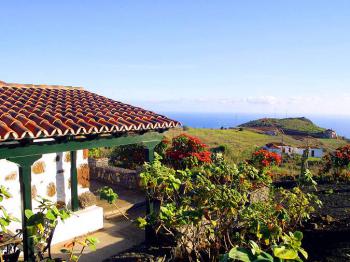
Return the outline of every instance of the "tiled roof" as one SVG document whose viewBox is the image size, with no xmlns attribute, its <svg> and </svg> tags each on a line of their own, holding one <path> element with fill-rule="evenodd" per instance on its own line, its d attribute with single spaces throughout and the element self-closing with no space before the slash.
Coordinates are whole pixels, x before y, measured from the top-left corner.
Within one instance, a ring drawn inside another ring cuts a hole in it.
<svg viewBox="0 0 350 262">
<path fill-rule="evenodd" d="M 9 84 L 2 82 L 0 85 L 0 141 L 13 140 L 19 140 L 25 138 L 34 138 L 53 137 L 71 135 L 77 135 L 124 132 L 131 131 L 156 130 L 166 129 L 178 126 L 179 122 L 143 109 L 109 99 L 105 97 L 92 93 L 81 88 L 76 88 L 61 86 L 33 85 Z"/>
</svg>

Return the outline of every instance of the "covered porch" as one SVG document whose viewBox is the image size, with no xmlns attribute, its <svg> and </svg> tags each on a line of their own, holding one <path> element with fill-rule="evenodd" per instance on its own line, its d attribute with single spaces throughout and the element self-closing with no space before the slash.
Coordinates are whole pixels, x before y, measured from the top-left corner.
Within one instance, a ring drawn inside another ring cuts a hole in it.
<svg viewBox="0 0 350 262">
<path fill-rule="evenodd" d="M 20 187 L 21 211 L 21 225 L 23 233 L 23 252 L 25 261 L 34 261 L 34 251 L 33 242 L 27 231 L 27 219 L 25 215 L 25 210 L 33 210 L 32 176 L 33 164 L 47 154 L 66 152 L 69 156 L 69 177 L 70 199 L 68 207 L 77 214 L 82 212 L 79 208 L 78 189 L 77 154 L 78 150 L 136 144 L 143 144 L 148 161 L 152 161 L 155 147 L 162 139 L 161 133 L 180 124 L 177 122 L 149 111 L 123 104 L 78 88 L 50 86 L 19 85 L 12 87 L 1 87 L 0 105 L 0 158 L 15 163 L 18 167 L 18 176 Z M 94 223 L 90 226 L 79 222 L 79 216 L 76 216 L 72 225 L 67 228 L 58 226 L 57 230 L 62 232 L 70 238 L 99 229 L 99 223 Z M 99 221 L 103 221 L 103 213 L 97 211 L 91 216 L 102 216 Z M 90 227 L 86 233 L 75 229 L 83 228 Z M 85 215 L 81 215 L 82 220 Z"/>
<path fill-rule="evenodd" d="M 87 138 L 72 138 L 67 140 L 42 142 L 39 141 L 31 143 L 22 143 L 15 146 L 13 144 L 0 146 L 0 159 L 6 159 L 18 165 L 19 169 L 19 175 L 22 205 L 22 217 L 21 217 L 23 233 L 23 247 L 24 257 L 26 261 L 30 261 L 33 251 L 32 241 L 28 236 L 26 230 L 27 223 L 24 210 L 32 210 L 32 194 L 31 187 L 32 165 L 45 154 L 70 151 L 70 161 L 71 169 L 70 173 L 71 189 L 71 210 L 75 212 L 79 212 L 78 187 L 76 156 L 77 150 L 86 149 L 90 149 L 98 147 L 107 147 L 134 144 L 143 144 L 146 149 L 148 161 L 152 161 L 154 154 L 154 148 L 161 140 L 163 136 L 158 133 L 152 132 L 143 134 L 127 134 L 119 137 L 113 136 L 108 136 L 96 137 L 91 139 Z M 68 232 L 67 239 L 59 238 L 63 241 L 75 236 Z M 103 219 L 103 213 L 99 221 Z M 69 231 L 70 228 L 65 229 Z"/>
</svg>

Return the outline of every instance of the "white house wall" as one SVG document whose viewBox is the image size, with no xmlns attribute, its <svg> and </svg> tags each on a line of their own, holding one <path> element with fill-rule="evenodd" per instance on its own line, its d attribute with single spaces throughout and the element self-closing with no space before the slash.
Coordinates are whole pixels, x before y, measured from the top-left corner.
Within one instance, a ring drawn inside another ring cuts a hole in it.
<svg viewBox="0 0 350 262">
<path fill-rule="evenodd" d="M 35 174 L 32 168 L 32 195 L 36 193 L 36 195 L 49 199 L 54 202 L 62 201 L 68 206 L 70 206 L 71 195 L 70 184 L 70 161 L 67 161 L 65 154 L 69 154 L 69 152 L 64 153 L 58 153 L 46 154 L 35 163 L 40 162 L 44 163 L 45 167 L 43 172 L 39 174 Z M 19 180 L 18 169 L 17 165 L 2 158 L 0 161 L 0 184 L 8 188 L 12 198 L 4 200 L 1 204 L 14 216 L 19 219 L 21 218 L 21 198 Z M 88 164 L 88 160 L 83 158 L 83 151 L 79 150 L 77 153 L 77 167 L 83 164 Z M 12 223 L 9 229 L 13 231 L 16 229 L 21 227 L 21 223 Z M 48 196 L 48 187 L 50 184 L 54 185 L 55 190 L 51 190 L 51 192 L 56 191 L 52 196 Z M 78 189 L 78 195 L 89 190 L 88 188 L 82 188 L 79 184 Z M 33 209 L 37 208 L 38 202 L 33 199 L 32 202 Z"/>
</svg>

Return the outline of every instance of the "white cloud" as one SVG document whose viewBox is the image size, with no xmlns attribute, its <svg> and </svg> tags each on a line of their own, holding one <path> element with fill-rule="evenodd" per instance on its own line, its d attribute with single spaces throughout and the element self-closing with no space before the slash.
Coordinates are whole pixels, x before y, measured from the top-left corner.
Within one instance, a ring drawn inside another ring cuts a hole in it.
<svg viewBox="0 0 350 262">
<path fill-rule="evenodd" d="M 272 105 L 276 104 L 280 101 L 277 97 L 271 96 L 262 96 L 258 97 L 249 97 L 245 99 L 246 102 L 250 104 L 257 104 L 268 105 Z"/>
<path fill-rule="evenodd" d="M 130 104 L 134 104 L 157 111 L 202 112 L 237 112 L 273 114 L 277 112 L 288 112 L 288 114 L 300 115 L 309 114 L 338 115 L 350 115 L 350 95 L 343 94 L 336 97 L 335 96 L 331 97 L 325 95 L 311 96 L 256 96 L 232 98 L 233 97 L 221 98 L 198 97 L 194 98 L 189 97 L 183 98 L 166 98 L 162 99 L 130 101 Z"/>
</svg>

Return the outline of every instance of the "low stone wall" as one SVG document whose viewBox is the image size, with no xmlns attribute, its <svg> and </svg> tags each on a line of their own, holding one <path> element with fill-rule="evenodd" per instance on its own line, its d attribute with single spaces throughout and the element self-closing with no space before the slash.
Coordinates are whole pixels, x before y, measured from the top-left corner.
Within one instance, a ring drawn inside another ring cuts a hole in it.
<svg viewBox="0 0 350 262">
<path fill-rule="evenodd" d="M 138 171 L 111 166 L 108 165 L 108 158 L 96 159 L 89 158 L 90 175 L 90 179 L 94 179 L 115 185 L 121 186 L 128 189 L 140 189 L 140 182 L 139 171 Z"/>
</svg>

